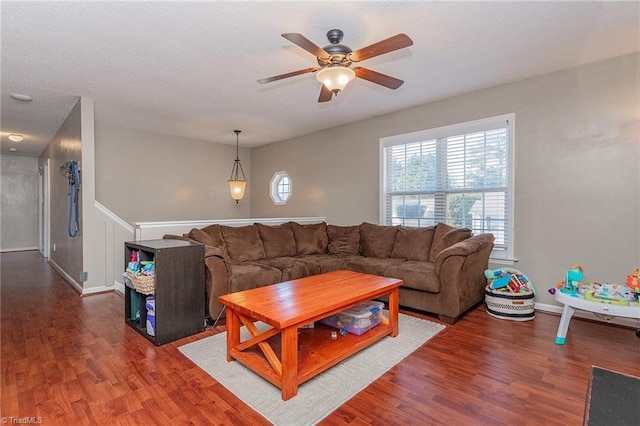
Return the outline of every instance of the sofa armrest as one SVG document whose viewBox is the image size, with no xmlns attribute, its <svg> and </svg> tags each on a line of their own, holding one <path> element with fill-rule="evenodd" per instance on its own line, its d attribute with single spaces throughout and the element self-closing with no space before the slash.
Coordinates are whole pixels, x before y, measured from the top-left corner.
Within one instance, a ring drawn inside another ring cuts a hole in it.
<svg viewBox="0 0 640 426">
<path fill-rule="evenodd" d="M 454 320 L 467 310 L 484 299 L 484 289 L 486 285 L 486 280 L 484 273 L 488 266 L 489 257 L 493 248 L 494 235 L 490 234 L 479 234 L 471 237 L 441 251 L 435 258 L 434 270 L 440 281 L 440 312 L 445 316 Z"/>
<path fill-rule="evenodd" d="M 208 314 L 211 319 L 217 319 L 224 310 L 224 305 L 217 300 L 219 296 L 230 293 L 229 283 L 230 283 L 226 261 L 223 256 L 215 255 L 205 255 L 205 266 L 208 306 Z"/>
</svg>

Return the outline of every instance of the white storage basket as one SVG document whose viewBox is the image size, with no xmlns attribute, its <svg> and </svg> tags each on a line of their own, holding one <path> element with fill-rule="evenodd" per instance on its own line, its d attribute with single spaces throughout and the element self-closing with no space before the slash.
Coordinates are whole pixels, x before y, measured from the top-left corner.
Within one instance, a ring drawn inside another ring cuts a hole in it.
<svg viewBox="0 0 640 426">
<path fill-rule="evenodd" d="M 525 321 L 534 319 L 535 315 L 534 291 L 515 293 L 495 291 L 488 286 L 485 289 L 485 301 L 487 313 L 492 316 L 498 318 L 516 321 Z"/>
</svg>

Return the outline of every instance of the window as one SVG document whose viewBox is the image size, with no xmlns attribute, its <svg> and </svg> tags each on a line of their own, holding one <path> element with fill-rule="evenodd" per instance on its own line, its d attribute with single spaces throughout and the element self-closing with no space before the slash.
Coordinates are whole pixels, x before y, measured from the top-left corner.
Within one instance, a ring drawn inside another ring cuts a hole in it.
<svg viewBox="0 0 640 426">
<path fill-rule="evenodd" d="M 475 234 L 489 232 L 495 235 L 493 258 L 513 260 L 513 175 L 512 168 L 514 113 L 501 116 L 381 139 L 381 224 L 427 227 L 442 222 L 457 227 L 469 227 Z"/>
<path fill-rule="evenodd" d="M 292 183 L 291 179 L 285 171 L 275 172 L 272 178 L 270 184 L 270 195 L 275 205 L 284 205 L 292 195 Z"/>
</svg>

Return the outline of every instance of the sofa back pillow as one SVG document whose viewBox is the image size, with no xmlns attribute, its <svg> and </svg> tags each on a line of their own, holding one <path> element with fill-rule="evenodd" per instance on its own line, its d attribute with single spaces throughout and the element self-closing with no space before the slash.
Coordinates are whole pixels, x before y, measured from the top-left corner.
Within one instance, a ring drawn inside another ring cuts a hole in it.
<svg viewBox="0 0 640 426">
<path fill-rule="evenodd" d="M 241 227 L 221 226 L 222 234 L 230 257 L 233 261 L 238 262 L 249 260 L 258 260 L 266 257 L 263 244 L 259 232 L 258 228 L 255 224 Z"/>
<path fill-rule="evenodd" d="M 435 227 L 416 228 L 399 226 L 394 245 L 391 254 L 391 258 L 403 258 L 408 260 L 425 261 L 429 261 L 430 250 L 435 232 Z"/>
<path fill-rule="evenodd" d="M 199 242 L 211 247 L 216 248 L 222 257 L 228 259 L 229 257 L 220 227 L 220 225 L 211 225 L 202 229 L 194 228 L 186 235 L 191 239 L 197 242 Z"/>
<path fill-rule="evenodd" d="M 361 242 L 361 253 L 367 257 L 386 258 L 390 257 L 396 238 L 398 230 L 398 226 L 383 226 L 365 222 L 360 225 Z"/>
<path fill-rule="evenodd" d="M 264 248 L 266 258 L 293 256 L 296 255 L 296 243 L 293 232 L 289 223 L 279 225 L 271 226 L 259 223 L 256 223 Z"/>
<path fill-rule="evenodd" d="M 429 255 L 429 262 L 434 262 L 437 255 L 439 253 L 443 250 L 451 246 L 472 236 L 472 231 L 467 228 L 456 228 L 443 223 L 438 223 L 435 228 L 435 232 Z"/>
<path fill-rule="evenodd" d="M 342 256 L 353 255 L 358 255 L 360 247 L 360 229 L 358 225 L 350 226 L 327 225 L 328 251 L 330 254 Z"/>
<path fill-rule="evenodd" d="M 294 235 L 297 253 L 298 255 L 319 254 L 323 254 L 327 253 L 328 242 L 327 231 L 327 224 L 323 222 L 315 224 L 299 224 L 295 222 L 289 222 Z"/>
</svg>

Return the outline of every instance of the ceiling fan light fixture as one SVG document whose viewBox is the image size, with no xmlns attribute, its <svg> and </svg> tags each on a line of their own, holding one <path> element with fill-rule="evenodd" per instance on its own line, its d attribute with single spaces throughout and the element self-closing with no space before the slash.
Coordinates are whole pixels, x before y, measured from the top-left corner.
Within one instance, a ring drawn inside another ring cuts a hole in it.
<svg viewBox="0 0 640 426">
<path fill-rule="evenodd" d="M 340 66 L 332 66 L 321 69 L 317 74 L 316 77 L 318 81 L 325 85 L 325 87 L 335 93 L 337 93 L 345 88 L 349 82 L 355 78 L 356 74 L 351 68 Z"/>
</svg>

